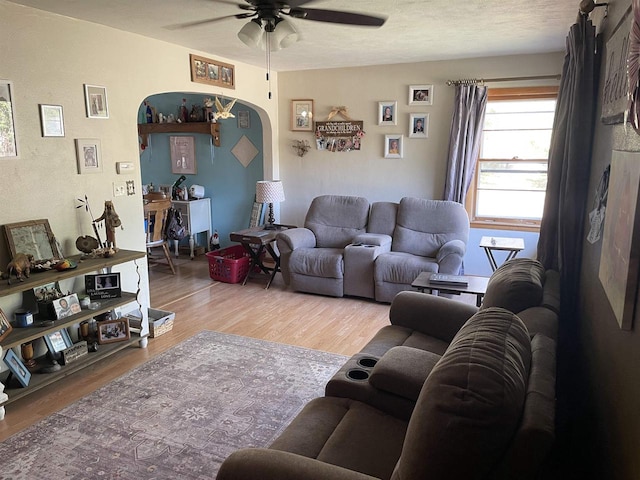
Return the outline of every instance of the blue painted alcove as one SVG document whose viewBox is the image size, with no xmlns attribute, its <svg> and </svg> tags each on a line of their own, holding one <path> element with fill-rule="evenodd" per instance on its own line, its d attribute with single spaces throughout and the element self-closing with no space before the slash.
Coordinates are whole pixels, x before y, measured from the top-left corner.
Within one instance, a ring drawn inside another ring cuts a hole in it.
<svg viewBox="0 0 640 480">
<path fill-rule="evenodd" d="M 263 179 L 263 134 L 262 123 L 257 112 L 252 108 L 237 101 L 231 111 L 237 117 L 219 121 L 221 146 L 214 147 L 211 135 L 192 133 L 156 133 L 150 134 L 147 149 L 141 150 L 140 157 L 142 184 L 153 184 L 156 188 L 160 185 L 172 185 L 180 176 L 171 172 L 169 136 L 187 135 L 195 137 L 195 148 L 197 172 L 195 175 L 186 175 L 187 179 L 182 185 L 187 187 L 194 184 L 201 185 L 205 188 L 205 197 L 211 198 L 212 229 L 218 231 L 221 247 L 229 246 L 229 232 L 248 227 L 255 194 L 256 181 Z M 172 114 L 177 117 L 183 97 L 190 112 L 192 105 L 202 106 L 204 99 L 211 95 L 189 93 L 173 92 L 148 96 L 146 100 L 157 112 L 166 115 Z M 259 152 L 246 167 L 241 164 L 231 151 L 244 134 Z M 238 111 L 249 111 L 250 128 L 238 128 Z M 145 123 L 145 104 L 140 104 L 138 122 Z M 198 244 L 205 245 L 208 240 L 202 234 L 198 239 Z M 231 99 L 219 97 L 225 106 Z"/>
</svg>

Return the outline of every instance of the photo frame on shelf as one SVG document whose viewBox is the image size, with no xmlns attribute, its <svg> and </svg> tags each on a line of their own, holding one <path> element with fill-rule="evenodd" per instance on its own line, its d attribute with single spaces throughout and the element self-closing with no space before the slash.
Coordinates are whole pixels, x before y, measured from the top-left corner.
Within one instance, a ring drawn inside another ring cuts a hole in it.
<svg viewBox="0 0 640 480">
<path fill-rule="evenodd" d="M 429 117 L 429 113 L 410 113 L 409 116 L 409 138 L 421 138 L 425 139 L 428 138 Z"/>
<path fill-rule="evenodd" d="M 161 184 L 157 186 L 160 193 L 164 193 L 166 197 L 167 198 L 171 199 L 172 189 L 172 185 L 166 184 Z"/>
<path fill-rule="evenodd" d="M 170 150 L 170 154 L 172 170 L 173 174 L 197 174 L 195 151 L 195 137 L 191 136 L 169 136 Z"/>
<path fill-rule="evenodd" d="M 385 135 L 384 154 L 384 158 L 403 158 L 403 135 Z"/>
<path fill-rule="evenodd" d="M 86 113 L 88 118 L 107 119 L 109 117 L 106 87 L 94 85 L 84 84 Z"/>
<path fill-rule="evenodd" d="M 382 101 L 378 103 L 378 125 L 397 125 L 397 101 Z"/>
<path fill-rule="evenodd" d="M 409 85 L 409 94 L 408 105 L 433 105 L 433 85 Z"/>
<path fill-rule="evenodd" d="M 15 126 L 15 118 L 13 98 L 13 82 L 0 79 L 0 136 L 3 140 L 0 144 L 0 158 L 18 157 L 17 136 Z"/>
<path fill-rule="evenodd" d="M 103 162 L 101 154 L 101 143 L 99 139 L 75 139 L 78 174 L 101 173 L 103 172 Z"/>
<path fill-rule="evenodd" d="M 85 275 L 85 289 L 91 300 L 102 299 L 118 298 L 122 297 L 121 286 L 120 272 L 111 272 L 113 273 L 99 274 L 95 274 Z"/>
<path fill-rule="evenodd" d="M 291 131 L 304 131 L 313 132 L 313 99 L 296 99 L 291 101 Z"/>
<path fill-rule="evenodd" d="M 234 65 L 207 58 L 192 54 L 189 55 L 190 60 L 191 80 L 193 82 L 224 87 L 227 88 L 235 89 L 235 72 Z"/>
<path fill-rule="evenodd" d="M 11 374 L 17 378 L 22 386 L 26 388 L 29 384 L 31 376 L 31 373 L 21 360 L 12 349 L 8 349 L 6 354 L 4 358 L 4 362 L 10 370 Z"/>
<path fill-rule="evenodd" d="M 63 108 L 61 105 L 56 105 L 40 104 L 40 114 L 42 137 L 64 137 L 65 135 L 64 129 Z"/>
<path fill-rule="evenodd" d="M 59 330 L 51 333 L 45 334 L 43 338 L 48 349 L 51 354 L 55 356 L 60 353 L 64 350 L 71 347 L 73 343 L 66 329 L 64 328 Z"/>
<path fill-rule="evenodd" d="M 13 328 L 9 320 L 6 316 L 4 312 L 0 309 L 0 341 L 2 341 L 5 337 L 9 335 Z"/>
<path fill-rule="evenodd" d="M 104 344 L 128 340 L 130 337 L 129 322 L 127 317 L 122 317 L 117 319 L 98 322 L 97 329 L 98 344 Z"/>
<path fill-rule="evenodd" d="M 56 319 L 62 319 L 81 312 L 81 308 L 77 294 L 74 293 L 52 301 L 56 316 Z"/>
<path fill-rule="evenodd" d="M 7 224 L 4 225 L 4 229 L 12 259 L 18 253 L 23 253 L 27 255 L 33 255 L 35 261 L 58 260 L 62 258 L 60 253 L 53 233 L 47 219 L 39 219 L 30 221 Z"/>
</svg>

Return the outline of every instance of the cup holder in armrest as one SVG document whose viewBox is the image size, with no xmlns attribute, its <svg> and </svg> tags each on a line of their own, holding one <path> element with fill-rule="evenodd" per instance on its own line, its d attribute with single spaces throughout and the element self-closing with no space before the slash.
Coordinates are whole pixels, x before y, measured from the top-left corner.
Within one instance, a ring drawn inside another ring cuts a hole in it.
<svg viewBox="0 0 640 480">
<path fill-rule="evenodd" d="M 367 380 L 370 374 L 366 371 L 358 369 L 351 369 L 347 371 L 346 375 L 349 379 L 362 381 L 363 380 Z"/>
<path fill-rule="evenodd" d="M 362 367 L 367 368 L 373 368 L 376 364 L 378 360 L 375 358 L 368 357 L 364 357 L 357 360 L 357 364 Z"/>
</svg>

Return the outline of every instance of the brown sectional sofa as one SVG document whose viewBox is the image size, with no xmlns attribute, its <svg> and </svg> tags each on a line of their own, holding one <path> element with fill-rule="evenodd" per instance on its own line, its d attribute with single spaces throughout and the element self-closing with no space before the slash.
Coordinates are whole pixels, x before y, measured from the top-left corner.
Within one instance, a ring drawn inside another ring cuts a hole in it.
<svg viewBox="0 0 640 480">
<path fill-rule="evenodd" d="M 353 356 L 326 386 L 326 396 L 310 402 L 268 449 L 246 449 L 234 453 L 224 462 L 218 475 L 218 479 L 389 479 L 393 480 L 436 479 L 533 479 L 554 441 L 555 403 L 555 359 L 559 301 L 557 272 L 544 270 L 538 262 L 528 259 L 515 259 L 506 263 L 495 272 L 490 281 L 485 301 L 480 309 L 454 300 L 415 292 L 402 292 L 393 300 L 390 310 L 390 325 L 380 330 L 361 352 Z"/>
</svg>

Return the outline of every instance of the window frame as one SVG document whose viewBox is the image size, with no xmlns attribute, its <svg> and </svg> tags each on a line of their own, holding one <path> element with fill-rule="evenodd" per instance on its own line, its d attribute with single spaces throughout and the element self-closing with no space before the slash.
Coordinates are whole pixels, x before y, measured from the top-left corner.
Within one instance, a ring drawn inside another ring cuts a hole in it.
<svg viewBox="0 0 640 480">
<path fill-rule="evenodd" d="M 481 162 L 486 162 L 499 161 L 508 159 L 480 159 L 480 152 L 476 161 L 476 166 L 471 184 L 467 193 L 465 207 L 469 215 L 471 227 L 476 228 L 494 229 L 537 232 L 540 228 L 541 220 L 521 219 L 507 219 L 499 217 L 488 217 L 484 216 L 480 217 L 475 215 L 476 210 L 478 181 L 478 174 Z M 557 99 L 559 86 L 544 86 L 539 87 L 497 88 L 488 88 L 488 94 L 487 101 L 518 100 L 541 99 Z M 538 162 L 543 159 L 532 159 L 527 161 Z M 548 158 L 546 162 L 548 166 Z"/>
</svg>

